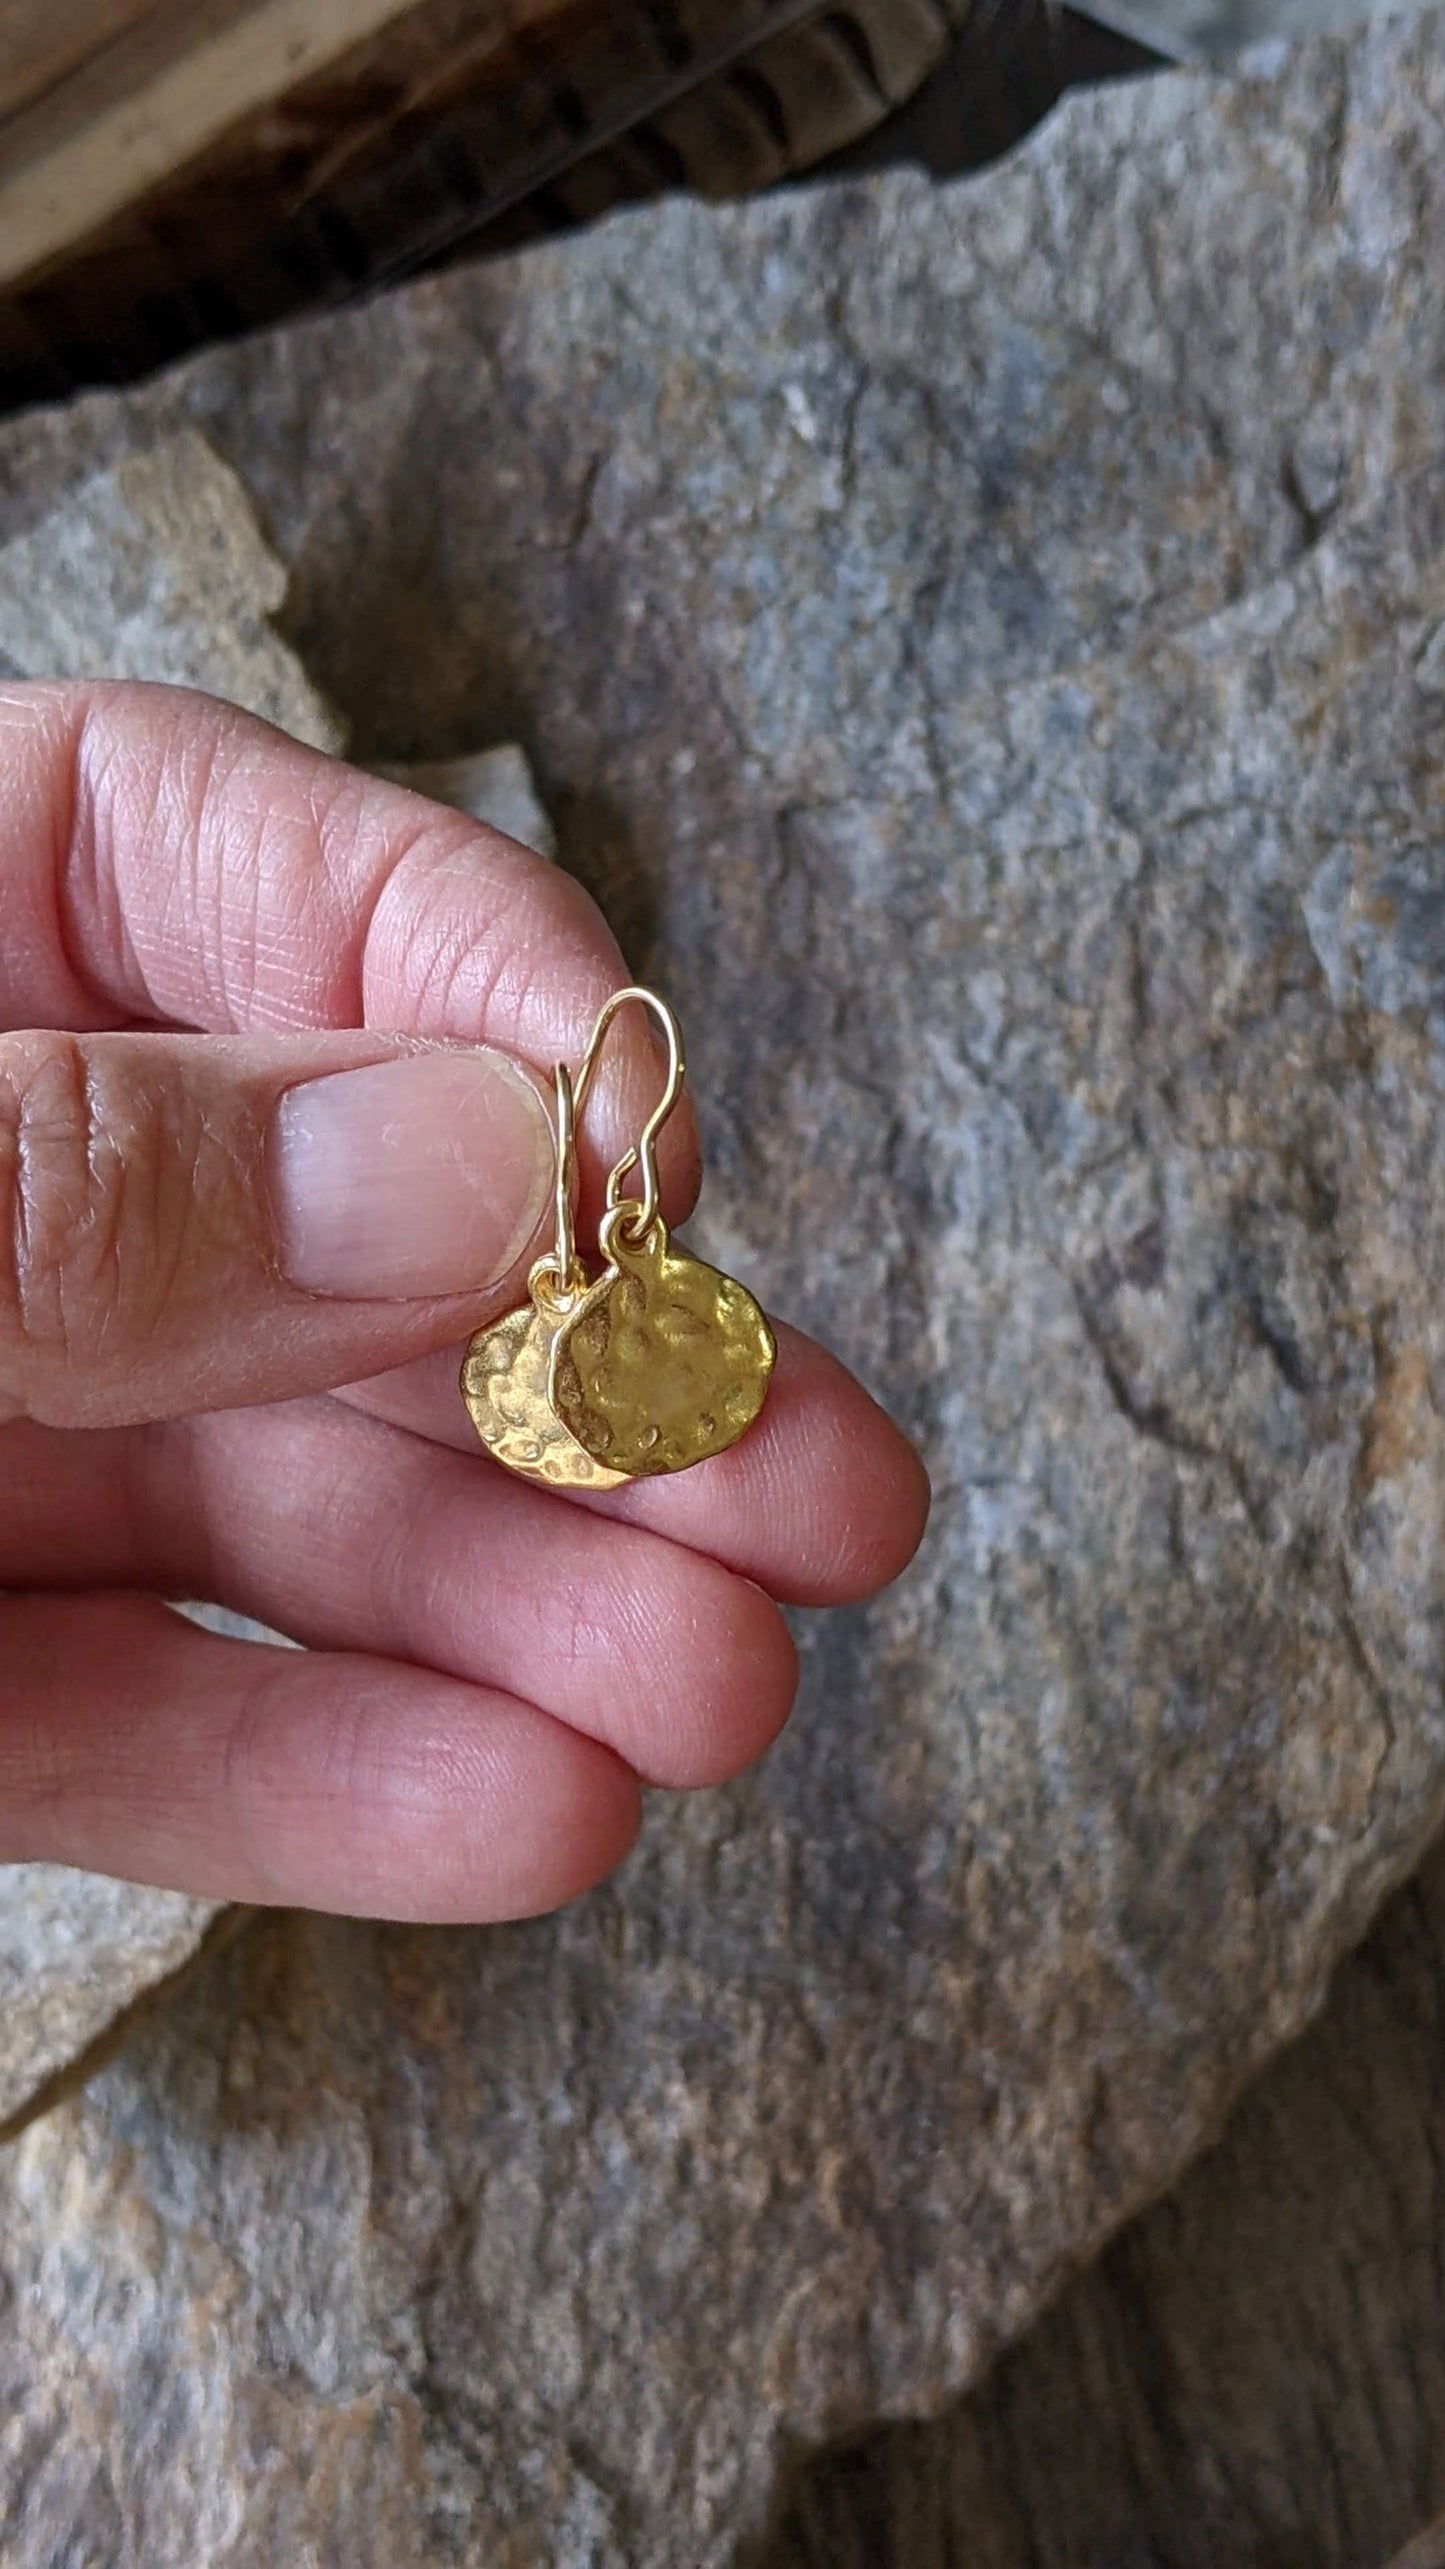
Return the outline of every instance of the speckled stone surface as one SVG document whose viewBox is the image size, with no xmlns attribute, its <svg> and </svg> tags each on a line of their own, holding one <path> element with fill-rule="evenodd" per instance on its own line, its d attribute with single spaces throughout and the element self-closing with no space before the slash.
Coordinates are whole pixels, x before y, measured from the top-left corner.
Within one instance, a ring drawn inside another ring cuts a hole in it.
<svg viewBox="0 0 1445 2569">
<path fill-rule="evenodd" d="M 1252 2088 L 1217 2146 L 1078 2278 L 973 2393 L 937 2418 L 882 2427 L 857 2442 L 805 2457 L 748 2569 L 1223 2569 L 1445 2569 L 1445 2202 L 1441 2078 L 1445 1975 L 1445 1845 L 1438 1844 L 1339 1972 L 1322 2016 Z"/>
<path fill-rule="evenodd" d="M 1171 59 L 1196 56 L 1226 63 L 1245 48 L 1353 29 L 1371 17 L 1400 14 L 1402 0 L 1126 0 L 1122 8 L 1111 6 L 1098 10 L 1108 23 L 1131 30 Z"/>
<path fill-rule="evenodd" d="M 49 2080 L 88 2047 L 123 2009 L 182 1967 L 194 1952 L 218 1904 L 125 1884 L 63 1867 L 37 1864 L 0 1866 L 0 2125 L 19 2115 Z"/>
<path fill-rule="evenodd" d="M 756 1779 L 654 1814 L 623 1879 L 553 1924 L 462 1937 L 296 1924 L 251 1938 L 81 2101 L 25 2136 L 0 2203 L 0 2264 L 12 2286 L 8 2555 L 114 2562 L 729 2569 L 791 2445 L 957 2395 L 1070 2271 L 1198 2150 L 1249 2075 L 1316 2008 L 1327 1972 L 1445 1809 L 1445 1093 L 1445 791 L 1444 30 L 1425 18 L 1216 78 L 1178 77 L 1073 101 L 1010 166 L 944 192 L 905 174 L 717 212 L 681 204 L 202 361 L 152 388 L 0 432 L 0 521 L 19 530 L 80 473 L 186 422 L 242 474 L 294 575 L 289 631 L 367 758 L 448 758 L 491 737 L 523 744 L 560 843 L 684 1017 L 713 1172 L 699 1247 L 838 1344 L 925 1438 L 940 1496 L 924 1560 L 884 1606 L 810 1627 L 800 1718 Z"/>
<path fill-rule="evenodd" d="M 13 678 L 138 677 L 197 686 L 246 706 L 315 746 L 334 751 L 342 745 L 342 730 L 272 621 L 286 596 L 286 570 L 267 543 L 243 485 L 195 430 L 184 428 L 152 449 L 127 456 L 70 492 L 45 520 L 0 548 L 0 670 Z"/>
</svg>

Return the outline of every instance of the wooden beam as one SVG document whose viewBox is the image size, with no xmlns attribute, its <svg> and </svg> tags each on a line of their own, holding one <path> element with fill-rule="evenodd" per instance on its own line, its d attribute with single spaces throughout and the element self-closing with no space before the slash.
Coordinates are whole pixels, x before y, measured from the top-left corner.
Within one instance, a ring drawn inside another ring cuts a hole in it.
<svg viewBox="0 0 1445 2569">
<path fill-rule="evenodd" d="M 5 0 L 0 12 L 0 120 L 43 97 L 56 85 L 154 11 L 158 0 Z"/>
<path fill-rule="evenodd" d="M 41 42 L 40 0 L 22 0 L 33 39 L 27 52 L 20 27 L 7 27 L 0 77 L 20 105 L 0 122 L 0 285 L 12 286 L 38 275 L 215 149 L 227 135 L 348 61 L 389 30 L 434 14 L 425 0 L 217 0 L 181 6 L 170 0 L 106 0 L 104 41 L 86 42 L 98 33 L 103 14 L 87 0 L 59 0 L 54 45 L 47 57 Z M 475 0 L 469 13 L 478 34 L 504 40 L 523 22 L 556 14 L 557 0 Z M 52 76 L 35 86 L 47 59 Z"/>
</svg>

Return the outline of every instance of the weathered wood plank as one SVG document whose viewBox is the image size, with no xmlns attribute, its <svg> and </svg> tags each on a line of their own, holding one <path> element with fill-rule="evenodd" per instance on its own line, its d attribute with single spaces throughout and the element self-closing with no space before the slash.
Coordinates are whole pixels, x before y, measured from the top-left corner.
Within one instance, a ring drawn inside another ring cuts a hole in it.
<svg viewBox="0 0 1445 2569">
<path fill-rule="evenodd" d="M 0 15 L 0 119 L 42 98 L 52 87 L 114 44 L 117 38 L 164 6 L 164 0 L 8 0 Z"/>
<path fill-rule="evenodd" d="M 222 0 L 218 6 L 140 10 L 112 43 L 75 54 L 65 75 L 53 80 L 0 128 L 0 283 L 12 283 L 42 270 L 246 127 L 320 78 L 358 70 L 358 57 L 379 38 L 412 23 L 419 42 L 435 27 L 434 50 L 443 58 L 455 49 L 457 9 L 400 0 Z M 471 51 L 510 42 L 521 26 L 559 14 L 567 0 L 486 0 L 471 12 Z"/>
</svg>

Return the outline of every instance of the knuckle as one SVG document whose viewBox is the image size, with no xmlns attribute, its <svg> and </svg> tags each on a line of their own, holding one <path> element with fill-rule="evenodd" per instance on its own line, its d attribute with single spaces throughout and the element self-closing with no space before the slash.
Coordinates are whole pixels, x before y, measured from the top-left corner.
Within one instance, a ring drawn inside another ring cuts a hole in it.
<svg viewBox="0 0 1445 2569">
<path fill-rule="evenodd" d="M 68 1367 L 130 1339 L 145 1324 L 163 1280 L 153 1226 L 142 1218 L 148 1192 L 153 1213 L 157 1163 L 144 1116 L 125 1084 L 97 1070 L 92 1050 L 70 1036 L 44 1033 L 0 1039 L 0 1349 L 28 1375 L 36 1365 Z"/>
<path fill-rule="evenodd" d="M 426 1023 L 444 1025 L 461 1020 L 482 1023 L 492 1039 L 524 1043 L 535 984 L 555 980 L 559 959 L 571 943 L 581 943 L 575 909 L 591 907 L 580 887 L 532 852 L 454 813 L 431 811 L 416 822 L 404 840 L 393 840 L 394 858 L 374 897 L 365 931 L 361 973 L 367 985 L 405 983 Z M 545 970 L 531 959 L 545 956 Z"/>
</svg>

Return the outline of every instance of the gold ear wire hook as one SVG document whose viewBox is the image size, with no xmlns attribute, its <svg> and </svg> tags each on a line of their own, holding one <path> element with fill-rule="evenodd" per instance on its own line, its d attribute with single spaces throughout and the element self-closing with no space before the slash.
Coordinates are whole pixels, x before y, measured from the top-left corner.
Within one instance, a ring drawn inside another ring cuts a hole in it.
<svg viewBox="0 0 1445 2569">
<path fill-rule="evenodd" d="M 575 1097 L 571 1077 L 566 1065 L 559 1062 L 555 1068 L 556 1116 L 555 1252 L 559 1287 L 564 1294 L 573 1290 L 580 1278 L 576 1248 L 574 1210 L 576 1157 L 575 1138 Z"/>
<path fill-rule="evenodd" d="M 558 1063 L 554 1071 L 555 1105 L 554 1157 L 554 1239 L 553 1248 L 535 1261 L 528 1281 L 534 1295 L 560 1307 L 586 1290 L 587 1278 L 576 1251 L 574 1203 L 576 1184 L 575 1113 L 572 1079 L 566 1065 Z"/>
<path fill-rule="evenodd" d="M 632 1239 L 640 1239 L 657 1219 L 661 1201 L 656 1149 L 659 1134 L 678 1101 L 685 1081 L 685 1060 L 680 1028 L 671 1008 L 656 993 L 637 985 L 614 992 L 600 1011 L 574 1081 L 570 1085 L 569 1143 L 592 1081 L 603 1042 L 614 1018 L 623 1007 L 636 1002 L 649 1010 L 663 1029 L 668 1051 L 667 1078 L 661 1098 L 644 1125 L 637 1145 L 628 1149 L 609 1175 L 606 1194 L 609 1210 L 622 1202 L 621 1185 L 634 1166 L 640 1163 L 643 1184 L 636 1214 L 626 1227 Z M 561 1120 L 559 1111 L 559 1208 L 561 1180 Z M 559 1067 L 559 1110 L 565 1072 Z M 570 1166 L 568 1232 L 570 1246 Z M 559 1226 L 559 1253 L 563 1235 Z"/>
<path fill-rule="evenodd" d="M 671 1241 L 661 1214 L 656 1144 L 685 1084 L 683 1044 L 673 1012 L 651 990 L 629 985 L 605 1002 L 575 1073 L 562 1063 L 555 1068 L 555 1242 L 531 1269 L 528 1301 L 474 1334 L 462 1366 L 462 1393 L 483 1445 L 498 1463 L 545 1488 L 601 1491 L 656 1473 L 677 1471 L 725 1451 L 747 1432 L 763 1405 L 776 1357 L 774 1336 L 760 1307 L 742 1285 Z M 634 1002 L 648 1009 L 665 1031 L 667 1058 L 662 1094 L 606 1182 L 607 1211 L 597 1227 L 595 1279 L 576 1251 L 574 1202 L 578 1125 L 613 1018 Z M 640 1193 L 624 1197 L 622 1187 L 634 1167 L 640 1171 Z"/>
</svg>

